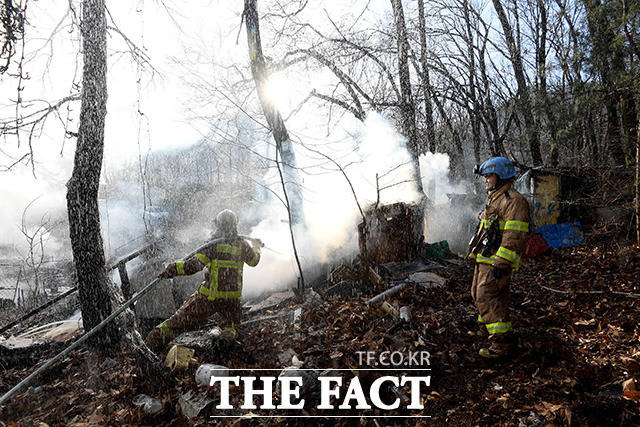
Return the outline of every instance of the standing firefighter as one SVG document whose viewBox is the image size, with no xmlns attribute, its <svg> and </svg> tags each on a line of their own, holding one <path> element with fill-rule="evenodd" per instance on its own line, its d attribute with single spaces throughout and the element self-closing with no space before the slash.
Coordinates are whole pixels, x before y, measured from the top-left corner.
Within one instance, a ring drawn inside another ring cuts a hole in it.
<svg viewBox="0 0 640 427">
<path fill-rule="evenodd" d="M 205 267 L 204 281 L 198 290 L 188 298 L 176 313 L 153 329 L 147 336 L 147 343 L 154 351 L 159 351 L 175 336 L 217 312 L 221 318 L 222 338 L 230 340 L 235 339 L 242 314 L 240 302 L 243 282 L 242 276 L 244 264 L 256 267 L 260 258 L 260 245 L 252 247 L 237 234 L 237 216 L 231 210 L 224 210 L 216 216 L 215 224 L 217 229 L 213 239 L 221 238 L 221 241 L 206 247 L 187 260 L 170 263 L 158 277 L 169 278 L 179 275 L 191 275 L 200 271 Z"/>
<path fill-rule="evenodd" d="M 528 201 L 513 188 L 513 181 L 517 173 L 511 161 L 503 157 L 493 157 L 477 167 L 474 172 L 484 177 L 489 199 L 481 216 L 477 232 L 470 245 L 470 257 L 476 260 L 471 293 L 479 312 L 478 320 L 480 328 L 485 326 L 489 335 L 489 347 L 480 349 L 479 355 L 486 358 L 496 358 L 506 355 L 513 347 L 513 329 L 509 313 L 509 285 L 511 272 L 519 268 L 529 229 L 530 209 Z"/>
</svg>

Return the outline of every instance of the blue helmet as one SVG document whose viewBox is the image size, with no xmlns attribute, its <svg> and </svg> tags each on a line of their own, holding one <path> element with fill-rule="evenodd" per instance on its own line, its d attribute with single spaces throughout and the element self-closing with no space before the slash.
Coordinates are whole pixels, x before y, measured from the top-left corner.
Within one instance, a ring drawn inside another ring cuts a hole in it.
<svg viewBox="0 0 640 427">
<path fill-rule="evenodd" d="M 510 160 L 504 157 L 493 157 L 483 163 L 482 165 L 478 166 L 474 169 L 474 173 L 484 176 L 493 173 L 497 175 L 500 179 L 504 180 L 512 178 L 516 176 L 517 174 L 513 164 Z"/>
</svg>

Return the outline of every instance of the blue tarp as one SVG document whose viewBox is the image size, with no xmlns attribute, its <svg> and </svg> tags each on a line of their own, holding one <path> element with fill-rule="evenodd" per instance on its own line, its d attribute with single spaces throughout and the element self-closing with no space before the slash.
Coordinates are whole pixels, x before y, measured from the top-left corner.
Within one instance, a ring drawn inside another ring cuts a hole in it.
<svg viewBox="0 0 640 427">
<path fill-rule="evenodd" d="M 545 225 L 536 227 L 536 231 L 540 233 L 550 247 L 555 248 L 578 245 L 583 243 L 583 235 L 580 222 L 576 222 L 572 223 L 568 223 Z"/>
</svg>

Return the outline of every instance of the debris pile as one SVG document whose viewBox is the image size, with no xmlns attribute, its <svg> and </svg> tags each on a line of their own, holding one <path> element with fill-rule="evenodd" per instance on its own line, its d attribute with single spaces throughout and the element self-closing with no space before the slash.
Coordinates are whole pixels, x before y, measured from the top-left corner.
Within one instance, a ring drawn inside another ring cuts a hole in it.
<svg viewBox="0 0 640 427">
<path fill-rule="evenodd" d="M 553 247 L 565 246 L 582 243 L 582 232 L 575 232 L 578 228 L 584 231 L 588 243 L 611 241 L 615 238 L 628 239 L 632 221 L 634 194 L 634 177 L 632 171 L 626 168 L 592 167 L 566 167 L 554 169 L 537 168 L 529 170 L 516 181 L 516 189 L 528 197 L 532 210 L 532 219 L 537 231 L 545 233 L 545 239 Z M 572 234 L 569 242 L 555 244 L 549 239 L 549 235 L 565 235 Z M 557 224 L 566 226 L 566 230 L 544 229 Z"/>
<path fill-rule="evenodd" d="M 423 412 L 397 410 L 394 415 L 430 415 L 429 423 L 458 425 L 468 422 L 517 425 L 568 424 L 618 425 L 640 423 L 637 382 L 640 377 L 640 289 L 640 251 L 633 247 L 594 247 L 580 246 L 555 250 L 533 260 L 514 277 L 512 306 L 519 347 L 511 359 L 496 364 L 476 357 L 480 337 L 469 335 L 477 316 L 469 292 L 471 269 L 449 254 L 438 261 L 424 259 L 367 266 L 365 282 L 358 262 L 337 266 L 313 289 L 309 289 L 302 306 L 292 293 L 273 296 L 247 308 L 239 342 L 222 342 L 209 333 L 215 325 L 215 319 L 200 330 L 182 334 L 175 343 L 196 351 L 182 367 L 174 371 L 175 383 L 157 387 L 137 371 L 133 357 L 126 354 L 115 355 L 117 366 L 85 351 L 75 352 L 42 377 L 39 384 L 16 396 L 0 413 L 3 421 L 21 420 L 25 423 L 86 422 L 113 424 L 187 422 L 194 425 L 208 425 L 212 416 L 247 415 L 247 410 L 216 410 L 220 390 L 202 385 L 206 372 L 242 369 L 245 376 L 250 368 L 273 369 L 273 375 L 305 375 L 304 397 L 310 400 L 303 415 L 326 415 L 312 403 L 319 398 L 313 380 L 328 369 L 342 368 L 339 375 L 358 376 L 364 384 L 376 374 L 364 370 L 376 362 L 358 356 L 364 352 L 428 352 L 431 384 L 422 391 Z M 0 379 L 0 390 L 4 392 L 34 369 L 5 369 Z M 381 393 L 406 399 L 401 389 L 384 389 Z M 382 415 L 378 409 L 358 411 L 359 415 Z M 283 415 L 275 411 L 254 410 L 253 414 Z"/>
</svg>

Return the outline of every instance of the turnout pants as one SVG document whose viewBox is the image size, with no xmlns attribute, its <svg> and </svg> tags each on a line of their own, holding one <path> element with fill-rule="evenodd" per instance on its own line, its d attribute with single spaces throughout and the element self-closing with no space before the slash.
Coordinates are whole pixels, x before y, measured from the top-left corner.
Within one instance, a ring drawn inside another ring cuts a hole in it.
<svg viewBox="0 0 640 427">
<path fill-rule="evenodd" d="M 491 339 L 497 343 L 502 342 L 506 343 L 510 342 L 513 329 L 509 313 L 509 303 L 510 295 L 509 290 L 510 274 L 497 280 L 494 276 L 494 267 L 488 264 L 480 263 L 476 263 L 474 271 L 474 275 L 471 290 L 471 294 L 479 311 L 478 322 L 486 327 Z"/>
<path fill-rule="evenodd" d="M 154 350 L 160 350 L 177 335 L 186 330 L 191 328 L 217 312 L 221 318 L 220 329 L 233 328 L 234 334 L 240 325 L 242 314 L 240 299 L 220 298 L 211 301 L 197 290 L 185 302 L 171 317 L 154 328 L 148 335 L 146 340 L 149 347 Z"/>
</svg>

